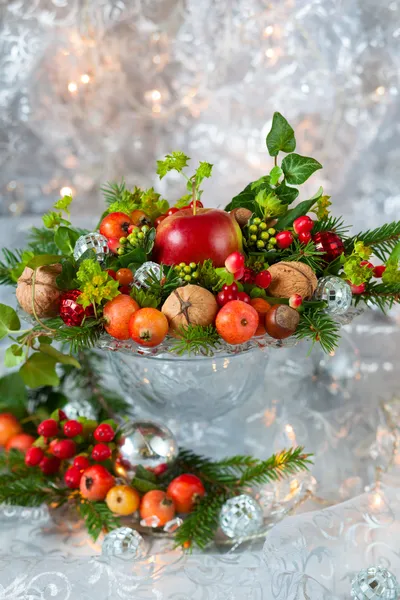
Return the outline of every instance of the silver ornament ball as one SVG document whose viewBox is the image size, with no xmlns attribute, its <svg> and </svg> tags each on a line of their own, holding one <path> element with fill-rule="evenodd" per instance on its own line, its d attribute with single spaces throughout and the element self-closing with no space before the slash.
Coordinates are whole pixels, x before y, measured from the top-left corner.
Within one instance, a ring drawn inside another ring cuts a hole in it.
<svg viewBox="0 0 400 600">
<path fill-rule="evenodd" d="M 136 468 L 140 465 L 148 469 L 153 469 L 171 465 L 178 455 L 178 445 L 171 431 L 166 427 L 152 421 L 134 421 L 127 424 L 122 428 L 118 451 L 118 456 L 114 464 L 114 469 L 116 474 L 128 480 L 135 476 Z"/>
<path fill-rule="evenodd" d="M 358 600 L 377 600 L 381 599 L 388 600 L 397 600 L 400 593 L 400 587 L 395 576 L 384 567 L 376 566 L 372 566 L 367 569 L 361 570 L 352 581 L 351 594 L 351 598 Z"/>
<path fill-rule="evenodd" d="M 86 252 L 91 251 L 95 254 L 98 262 L 103 262 L 105 258 L 110 252 L 108 245 L 108 241 L 106 237 L 96 232 L 85 234 L 79 237 L 76 243 L 74 248 L 73 255 L 75 260 L 79 260 Z"/>
<path fill-rule="evenodd" d="M 61 407 L 69 419 L 76 419 L 79 417 L 84 417 L 91 420 L 97 420 L 98 414 L 94 407 L 86 400 L 70 400 L 65 406 Z"/>
<path fill-rule="evenodd" d="M 135 272 L 133 285 L 138 288 L 149 288 L 149 279 L 150 275 L 160 280 L 162 276 L 162 270 L 159 264 L 151 261 L 147 261 L 140 266 Z"/>
<path fill-rule="evenodd" d="M 106 556 L 114 556 L 127 555 L 131 558 L 140 559 L 146 555 L 145 543 L 141 535 L 136 531 L 128 527 L 120 527 L 108 533 L 104 538 L 102 546 L 102 554 Z"/>
<path fill-rule="evenodd" d="M 219 523 L 222 530 L 227 537 L 238 539 L 255 534 L 260 530 L 263 523 L 263 515 L 261 507 L 254 498 L 246 494 L 243 494 L 226 501 L 221 510 L 219 518 Z"/>
<path fill-rule="evenodd" d="M 323 300 L 327 302 L 325 312 L 333 316 L 343 314 L 347 312 L 351 305 L 352 297 L 351 289 L 348 283 L 339 277 L 333 276 L 327 276 L 322 278 L 318 281 L 318 285 L 314 295 L 314 299 L 319 300 Z"/>
</svg>

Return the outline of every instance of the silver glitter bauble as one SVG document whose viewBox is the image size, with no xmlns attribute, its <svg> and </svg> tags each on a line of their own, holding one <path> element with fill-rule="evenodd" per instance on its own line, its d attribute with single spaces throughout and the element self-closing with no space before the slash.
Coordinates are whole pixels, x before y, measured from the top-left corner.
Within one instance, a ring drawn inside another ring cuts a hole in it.
<svg viewBox="0 0 400 600">
<path fill-rule="evenodd" d="M 116 474 L 129 480 L 135 475 L 136 467 L 139 465 L 149 469 L 153 469 L 157 468 L 160 472 L 173 462 L 176 458 L 178 454 L 178 445 L 171 431 L 166 427 L 151 421 L 134 421 L 123 426 L 119 443 L 118 456 L 114 464 L 114 469 Z"/>
<path fill-rule="evenodd" d="M 84 417 L 91 420 L 97 420 L 98 414 L 94 407 L 86 400 L 74 400 L 68 402 L 64 407 L 63 405 L 63 410 L 69 419 L 76 419 L 79 417 Z"/>
<path fill-rule="evenodd" d="M 160 265 L 151 261 L 149 261 L 142 264 L 135 272 L 133 285 L 138 288 L 142 287 L 145 288 L 149 287 L 149 275 L 151 274 L 160 280 L 162 275 L 162 271 Z"/>
<path fill-rule="evenodd" d="M 263 515 L 261 507 L 254 498 L 245 494 L 243 494 L 226 501 L 221 510 L 219 518 L 219 523 L 222 530 L 228 538 L 242 538 L 257 533 L 260 529 L 263 523 Z"/>
<path fill-rule="evenodd" d="M 397 600 L 400 593 L 400 588 L 396 578 L 392 573 L 385 568 L 378 566 L 372 566 L 367 569 L 361 570 L 353 580 L 351 590 L 351 597 L 357 600 L 376 600 L 380 599 L 389 600 Z"/>
<path fill-rule="evenodd" d="M 338 315 L 346 313 L 351 306 L 352 294 L 350 286 L 347 282 L 340 278 L 335 276 L 327 276 L 319 279 L 317 288 L 314 295 L 314 299 L 319 300 L 324 300 L 328 303 L 324 311 L 331 315 Z"/>
<path fill-rule="evenodd" d="M 86 252 L 91 251 L 95 253 L 98 262 L 103 262 L 105 258 L 110 252 L 108 245 L 108 241 L 106 237 L 96 232 L 91 232 L 93 233 L 86 234 L 79 237 L 76 243 L 74 248 L 73 255 L 75 260 L 79 260 Z"/>
<path fill-rule="evenodd" d="M 102 546 L 102 554 L 108 556 L 127 555 L 131 558 L 141 558 L 145 556 L 145 544 L 141 535 L 136 531 L 128 527 L 120 527 L 108 533 L 104 538 Z"/>
</svg>

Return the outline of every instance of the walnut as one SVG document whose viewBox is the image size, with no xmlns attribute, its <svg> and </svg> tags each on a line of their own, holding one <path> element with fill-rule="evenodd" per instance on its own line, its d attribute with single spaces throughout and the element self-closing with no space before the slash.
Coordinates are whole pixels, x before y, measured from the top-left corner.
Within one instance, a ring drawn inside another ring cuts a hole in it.
<svg viewBox="0 0 400 600">
<path fill-rule="evenodd" d="M 36 270 L 35 287 L 35 307 L 36 315 L 40 318 L 53 317 L 59 314 L 59 306 L 61 291 L 57 288 L 56 279 L 63 269 L 60 263 L 47 266 L 40 267 Z M 32 315 L 33 314 L 32 297 L 32 279 L 34 271 L 26 266 L 17 283 L 16 296 L 20 305 L 25 312 Z"/>
<path fill-rule="evenodd" d="M 196 285 L 190 285 L 180 287 L 173 291 L 162 306 L 162 311 L 168 319 L 171 333 L 175 335 L 182 326 L 195 325 L 208 326 L 214 322 L 218 310 L 218 306 L 214 295 L 206 289 Z"/>
<path fill-rule="evenodd" d="M 282 261 L 269 267 L 269 271 L 272 277 L 272 281 L 268 289 L 268 295 L 276 297 L 288 298 L 294 294 L 298 294 L 304 299 L 311 298 L 316 289 L 317 285 L 317 278 L 314 272 L 309 266 L 304 263 L 298 262 L 288 262 Z"/>
</svg>

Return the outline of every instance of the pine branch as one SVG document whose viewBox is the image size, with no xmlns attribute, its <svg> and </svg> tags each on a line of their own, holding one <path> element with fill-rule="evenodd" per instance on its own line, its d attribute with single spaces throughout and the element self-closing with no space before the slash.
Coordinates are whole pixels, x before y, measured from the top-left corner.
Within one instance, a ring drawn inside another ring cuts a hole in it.
<svg viewBox="0 0 400 600">
<path fill-rule="evenodd" d="M 77 510 L 85 522 L 85 525 L 89 534 L 95 542 L 102 531 L 106 533 L 116 528 L 120 527 L 120 520 L 112 513 L 104 502 L 91 502 L 80 498 L 76 503 Z"/>
<path fill-rule="evenodd" d="M 317 311 L 310 311 L 306 313 L 303 313 L 296 331 L 294 335 L 300 340 L 303 339 L 311 339 L 313 343 L 319 342 L 324 352 L 331 353 L 337 346 L 340 338 L 339 333 L 339 324 L 332 320 L 330 316 L 324 313 Z"/>
<path fill-rule="evenodd" d="M 343 217 L 338 217 L 328 216 L 327 218 L 315 222 L 312 232 L 313 236 L 316 233 L 323 231 L 333 231 L 343 239 L 347 236 L 349 229 L 350 231 L 351 226 L 345 224 Z"/>
<path fill-rule="evenodd" d="M 53 338 L 55 340 L 69 345 L 71 353 L 75 354 L 81 350 L 94 347 L 98 340 L 101 334 L 100 324 L 99 321 L 93 320 L 87 320 L 81 327 L 66 326 L 60 317 L 46 320 L 46 326 L 55 330 Z M 41 329 L 39 325 L 37 329 Z"/>
<path fill-rule="evenodd" d="M 4 259 L 0 259 L 0 285 L 16 285 L 16 281 L 12 274 L 12 270 L 22 261 L 23 250 L 13 250 L 13 251 L 3 248 L 2 250 L 3 258 Z"/>
<path fill-rule="evenodd" d="M 362 293 L 353 297 L 356 305 L 361 301 L 367 302 L 377 307 L 384 312 L 392 308 L 393 305 L 400 302 L 400 284 L 393 283 L 393 284 L 373 282 L 368 282 L 365 292 Z"/>
<path fill-rule="evenodd" d="M 318 271 L 322 270 L 324 265 L 323 252 L 318 251 L 312 241 L 308 242 L 306 245 L 302 244 L 297 240 L 295 240 L 287 254 L 282 254 L 282 260 L 287 261 L 293 261 L 302 262 L 308 265 L 314 271 Z"/>
<path fill-rule="evenodd" d="M 223 492 L 211 494 L 202 498 L 196 507 L 195 511 L 189 514 L 175 535 L 176 544 L 181 546 L 188 543 L 197 545 L 200 549 L 204 549 L 213 539 L 219 524 L 219 516 L 222 506 L 231 495 L 229 493 L 222 491 Z"/>
<path fill-rule="evenodd" d="M 59 254 L 60 251 L 54 241 L 54 231 L 45 227 L 32 227 L 28 236 L 27 240 L 28 244 L 28 248 L 36 254 Z"/>
<path fill-rule="evenodd" d="M 155 297 L 160 299 L 160 303 L 164 302 L 171 292 L 178 288 L 181 284 L 181 282 L 178 275 L 174 269 L 162 266 L 162 275 L 161 279 L 152 271 L 149 272 L 147 292 Z"/>
<path fill-rule="evenodd" d="M 106 204 L 111 204 L 114 202 L 121 201 L 124 193 L 126 190 L 126 185 L 124 179 L 122 179 L 121 183 L 112 182 L 108 182 L 100 188 L 105 198 Z"/>
<path fill-rule="evenodd" d="M 353 252 L 354 244 L 358 241 L 362 241 L 366 245 L 371 247 L 375 255 L 381 260 L 385 262 L 397 243 L 400 239 L 400 221 L 385 224 L 373 230 L 362 232 L 346 241 L 345 246 L 346 254 Z"/>
<path fill-rule="evenodd" d="M 281 451 L 279 454 L 273 455 L 265 461 L 260 461 L 253 466 L 249 466 L 240 479 L 239 486 L 259 485 L 267 483 L 270 481 L 278 481 L 287 476 L 303 470 L 308 470 L 308 465 L 312 463 L 309 454 L 304 454 L 304 447 L 297 447 Z"/>
<path fill-rule="evenodd" d="M 220 342 L 219 335 L 214 327 L 210 325 L 206 327 L 189 325 L 188 327 L 182 327 L 179 331 L 179 338 L 170 350 L 170 352 L 182 355 L 186 353 L 195 355 L 212 356 L 213 354 L 213 350 L 217 349 Z"/>
</svg>

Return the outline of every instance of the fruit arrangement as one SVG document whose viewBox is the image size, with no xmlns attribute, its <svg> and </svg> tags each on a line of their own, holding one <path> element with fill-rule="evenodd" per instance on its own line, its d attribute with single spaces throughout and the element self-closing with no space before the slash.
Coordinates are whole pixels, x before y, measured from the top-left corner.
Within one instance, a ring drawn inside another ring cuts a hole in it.
<svg viewBox="0 0 400 600">
<path fill-rule="evenodd" d="M 322 166 L 317 160 L 295 153 L 296 143 L 293 129 L 280 113 L 275 113 L 266 146 L 275 163 L 269 173 L 250 183 L 223 210 L 207 208 L 200 189 L 203 179 L 211 176 L 212 165 L 202 161 L 193 175 L 187 175 L 188 157 L 182 152 L 173 152 L 157 163 L 157 173 L 161 179 L 171 171 L 179 172 L 186 181 L 186 194 L 171 205 L 154 190 L 128 189 L 124 182 L 107 184 L 103 189 L 107 206 L 95 232 L 79 231 L 71 225 L 69 209 L 72 198 L 65 195 L 43 219 L 44 228 L 33 230 L 27 250 L 13 252 L 3 250 L 4 260 L 0 264 L 0 282 L 16 284 L 16 297 L 22 309 L 31 316 L 34 323 L 30 330 L 21 330 L 18 316 L 11 307 L 0 305 L 0 337 L 11 336 L 12 344 L 6 355 L 7 366 L 19 366 L 25 385 L 35 387 L 38 370 L 51 386 L 56 376 L 55 364 L 77 360 L 55 349 L 52 341 L 70 344 L 72 352 L 95 345 L 105 333 L 121 342 L 131 341 L 131 347 L 140 353 L 156 353 L 158 345 L 164 352 L 212 354 L 220 349 L 238 351 L 255 344 L 261 346 L 293 336 L 296 340 L 309 339 L 329 353 L 338 345 L 340 316 L 362 301 L 386 310 L 400 299 L 400 220 L 351 236 L 342 218 L 330 215 L 330 198 L 320 189 L 312 198 L 296 203 L 300 185 Z M 279 165 L 279 153 L 285 154 Z"/>
<path fill-rule="evenodd" d="M 238 456 L 215 462 L 186 450 L 179 450 L 171 432 L 163 426 L 150 421 L 117 423 L 112 418 L 101 422 L 83 417 L 72 419 L 61 409 L 56 409 L 50 416 L 37 424 L 37 438 L 23 432 L 21 423 L 11 413 L 0 413 L 0 445 L 4 450 L 0 455 L 0 472 L 2 484 L 0 491 L 0 503 L 27 506 L 38 506 L 44 503 L 55 509 L 66 503 L 80 515 L 93 539 L 118 527 L 124 522 L 150 533 L 154 531 L 174 534 L 177 544 L 188 550 L 193 545 L 203 548 L 213 539 L 218 528 L 220 511 L 227 501 L 253 486 L 289 475 L 308 468 L 311 459 L 300 447 L 281 452 L 264 462 L 249 456 Z"/>
</svg>

